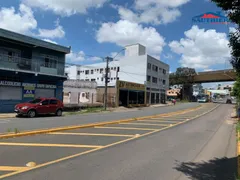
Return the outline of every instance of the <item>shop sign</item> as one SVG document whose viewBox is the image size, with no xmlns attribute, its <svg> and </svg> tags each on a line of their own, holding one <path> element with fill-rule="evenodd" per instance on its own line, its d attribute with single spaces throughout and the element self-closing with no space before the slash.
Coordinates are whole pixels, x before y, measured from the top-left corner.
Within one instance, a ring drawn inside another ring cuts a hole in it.
<svg viewBox="0 0 240 180">
<path fill-rule="evenodd" d="M 120 89 L 124 89 L 139 90 L 143 90 L 144 92 L 145 88 L 145 85 L 141 84 L 133 83 L 132 82 L 118 81 L 118 88 Z"/>
<path fill-rule="evenodd" d="M 21 82 L 5 81 L 0 81 L 0 86 L 9 86 L 20 87 L 21 86 Z"/>
<path fill-rule="evenodd" d="M 24 82 L 24 83 L 19 82 L 7 81 L 0 81 L 0 86 L 7 86 L 22 87 L 20 86 L 27 87 L 34 87 L 35 90 L 36 86 L 38 88 L 44 88 L 51 89 L 55 89 L 57 88 L 56 85 L 44 84 L 27 83 Z"/>
<path fill-rule="evenodd" d="M 56 89 L 56 85 L 42 84 L 37 84 L 37 88 L 43 88 Z"/>
<path fill-rule="evenodd" d="M 34 98 L 35 92 L 35 87 L 33 86 L 24 86 L 24 98 Z"/>
</svg>

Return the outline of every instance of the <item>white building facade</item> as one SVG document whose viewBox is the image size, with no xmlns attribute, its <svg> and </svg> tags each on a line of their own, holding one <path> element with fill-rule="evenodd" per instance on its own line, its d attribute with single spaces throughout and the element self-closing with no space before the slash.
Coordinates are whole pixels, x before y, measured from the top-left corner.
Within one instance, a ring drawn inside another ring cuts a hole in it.
<svg viewBox="0 0 240 180">
<path fill-rule="evenodd" d="M 109 63 L 109 81 L 108 86 L 115 87 L 117 80 L 125 81 L 130 82 L 141 84 L 145 84 L 146 86 L 147 103 L 152 104 L 158 103 L 165 102 L 166 98 L 166 91 L 169 87 L 169 65 L 151 56 L 146 53 L 146 48 L 139 44 L 133 44 L 125 47 L 125 56 L 121 57 L 120 61 L 114 61 Z M 88 81 L 96 81 L 98 87 L 104 87 L 105 81 L 104 77 L 105 73 L 106 63 L 105 62 L 84 66 L 70 66 L 65 68 L 65 74 L 71 79 L 78 79 Z"/>
</svg>

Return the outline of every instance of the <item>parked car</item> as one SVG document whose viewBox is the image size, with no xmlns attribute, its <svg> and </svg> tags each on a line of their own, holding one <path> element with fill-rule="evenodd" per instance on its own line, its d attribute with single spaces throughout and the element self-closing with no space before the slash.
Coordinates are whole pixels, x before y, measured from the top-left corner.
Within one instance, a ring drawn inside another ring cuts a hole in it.
<svg viewBox="0 0 240 180">
<path fill-rule="evenodd" d="M 55 98 L 38 98 L 36 99 L 35 99 L 26 103 L 21 103 L 16 105 L 14 110 L 19 116 L 23 115 L 27 115 L 27 116 L 32 118 L 40 114 L 54 114 L 57 116 L 61 116 L 63 111 L 63 103 L 59 100 Z"/>
</svg>

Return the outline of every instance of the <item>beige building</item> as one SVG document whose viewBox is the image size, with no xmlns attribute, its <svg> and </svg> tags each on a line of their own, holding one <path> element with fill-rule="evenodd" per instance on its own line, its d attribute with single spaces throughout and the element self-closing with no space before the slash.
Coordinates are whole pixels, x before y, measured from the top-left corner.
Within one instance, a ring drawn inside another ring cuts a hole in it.
<svg viewBox="0 0 240 180">
<path fill-rule="evenodd" d="M 97 84 L 96 82 L 76 80 L 68 80 L 64 82 L 64 97 L 63 101 L 65 105 L 73 105 L 88 104 L 92 104 L 96 103 L 97 99 Z"/>
</svg>

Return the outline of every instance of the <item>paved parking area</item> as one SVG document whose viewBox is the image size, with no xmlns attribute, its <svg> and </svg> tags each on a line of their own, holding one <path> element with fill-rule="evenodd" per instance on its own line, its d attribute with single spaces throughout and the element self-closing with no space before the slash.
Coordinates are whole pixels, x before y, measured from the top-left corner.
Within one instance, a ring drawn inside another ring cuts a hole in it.
<svg viewBox="0 0 240 180">
<path fill-rule="evenodd" d="M 41 135 L 30 136 L 5 139 L 0 139 L 0 179 L 41 167 L 65 160 L 95 151 L 118 144 L 132 140 L 136 138 L 166 129 L 170 127 L 175 126 L 199 116 L 217 107 L 217 104 L 203 104 L 200 108 L 181 114 L 170 114 L 163 117 L 156 117 L 133 121 L 126 123 L 113 124 L 109 125 L 97 126 L 90 128 L 85 128 L 52 133 Z M 25 165 L 29 162 L 37 163 L 35 167 L 28 167 Z"/>
</svg>

